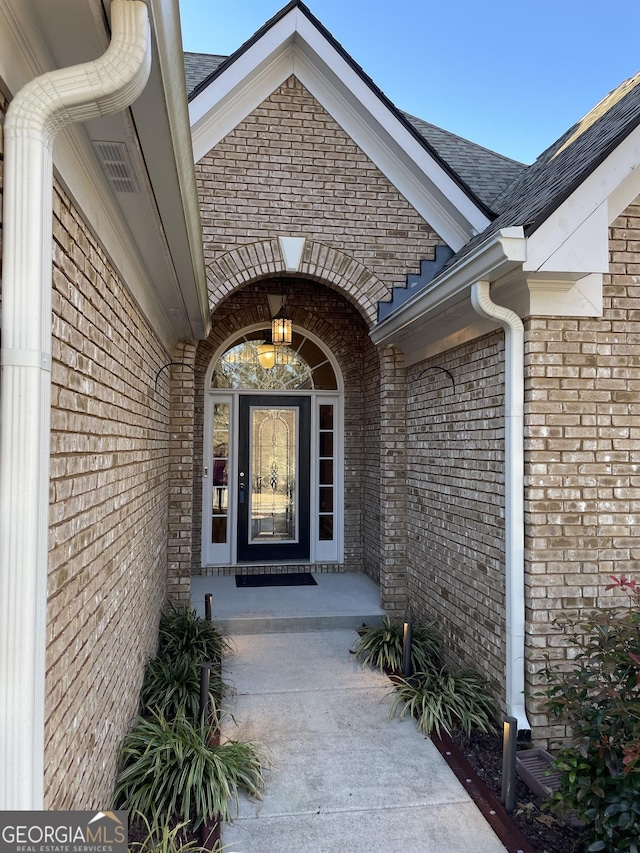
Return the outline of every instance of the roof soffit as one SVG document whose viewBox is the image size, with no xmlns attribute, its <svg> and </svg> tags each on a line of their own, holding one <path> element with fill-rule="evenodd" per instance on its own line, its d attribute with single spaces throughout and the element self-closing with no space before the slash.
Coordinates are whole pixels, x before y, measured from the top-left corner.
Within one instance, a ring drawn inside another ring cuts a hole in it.
<svg viewBox="0 0 640 853">
<path fill-rule="evenodd" d="M 489 225 L 489 218 L 447 171 L 434 155 L 414 135 L 301 9 L 294 6 L 255 41 L 233 58 L 189 104 L 195 162 L 197 162 L 293 74 L 332 116 L 355 142 L 417 210 L 456 252 L 475 234 Z"/>
<path fill-rule="evenodd" d="M 182 142 L 175 128 L 180 119 L 175 96 L 166 92 L 167 59 L 180 45 L 177 0 L 148 0 L 152 29 L 153 58 L 149 83 L 132 109 L 68 128 L 57 136 L 54 149 L 54 165 L 58 178 L 72 197 L 165 344 L 171 349 L 177 339 L 206 336 L 208 317 L 206 285 L 200 239 L 200 224 L 194 178 L 192 189 L 182 173 L 184 166 L 192 168 L 189 133 Z M 55 5 L 48 0 L 0 0 L 1 46 L 6 61 L 0 60 L 0 73 L 12 95 L 32 78 L 49 70 L 95 59 L 109 46 L 108 15 L 111 0 L 89 0 L 79 8 L 75 0 L 57 0 Z M 93 140 L 125 143 L 141 192 L 115 193 L 107 182 L 92 145 Z M 183 124 L 187 126 L 186 100 L 181 86 Z"/>
</svg>

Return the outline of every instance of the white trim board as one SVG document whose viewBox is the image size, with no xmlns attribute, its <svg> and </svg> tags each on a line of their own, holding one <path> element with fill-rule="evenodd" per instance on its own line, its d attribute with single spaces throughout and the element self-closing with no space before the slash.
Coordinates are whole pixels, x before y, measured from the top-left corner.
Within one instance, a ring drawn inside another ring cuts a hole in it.
<svg viewBox="0 0 640 853">
<path fill-rule="evenodd" d="M 490 221 L 449 174 L 316 27 L 299 9 L 293 9 L 276 23 L 209 84 L 190 104 L 194 157 L 196 163 L 293 74 L 340 125 L 343 129 L 455 252 L 475 234 L 483 230 Z"/>
</svg>

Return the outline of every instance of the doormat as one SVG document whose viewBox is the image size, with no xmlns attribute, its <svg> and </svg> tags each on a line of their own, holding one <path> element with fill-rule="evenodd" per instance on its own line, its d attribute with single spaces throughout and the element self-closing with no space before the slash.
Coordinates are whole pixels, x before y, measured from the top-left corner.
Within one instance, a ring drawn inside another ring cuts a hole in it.
<svg viewBox="0 0 640 853">
<path fill-rule="evenodd" d="M 300 573 L 286 573 L 282 574 L 271 573 L 248 575 L 235 575 L 236 587 L 251 587 L 284 586 L 318 585 L 312 573 L 298 572 Z"/>
</svg>

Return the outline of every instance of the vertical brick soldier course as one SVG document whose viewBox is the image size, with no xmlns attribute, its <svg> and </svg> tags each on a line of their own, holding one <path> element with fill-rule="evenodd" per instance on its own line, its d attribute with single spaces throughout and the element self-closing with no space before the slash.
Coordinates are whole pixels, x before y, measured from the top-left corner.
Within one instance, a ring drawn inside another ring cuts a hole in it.
<svg viewBox="0 0 640 853">
<path fill-rule="evenodd" d="M 191 600 L 191 587 L 190 583 L 193 543 L 194 436 L 195 372 L 194 364 L 197 347 L 196 342 L 182 342 L 175 349 L 170 373 L 171 399 L 169 482 L 169 494 L 168 561 L 167 591 L 168 599 L 178 605 L 189 605 Z"/>
</svg>

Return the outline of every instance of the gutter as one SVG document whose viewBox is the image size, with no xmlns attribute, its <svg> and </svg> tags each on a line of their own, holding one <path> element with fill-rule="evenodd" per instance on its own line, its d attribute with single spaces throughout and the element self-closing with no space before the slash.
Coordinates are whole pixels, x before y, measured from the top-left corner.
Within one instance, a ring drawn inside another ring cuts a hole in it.
<svg viewBox="0 0 640 853">
<path fill-rule="evenodd" d="M 525 625 L 524 552 L 524 326 L 519 316 L 511 310 L 492 302 L 490 294 L 490 282 L 481 279 L 471 286 L 471 300 L 474 310 L 480 315 L 499 323 L 505 329 L 505 586 L 506 608 L 506 705 L 507 715 L 516 718 L 519 735 L 530 738 L 531 726 L 527 717 L 525 703 Z"/>
<path fill-rule="evenodd" d="M 146 5 L 140 0 L 112 0 L 112 40 L 106 52 L 95 61 L 43 74 L 23 87 L 11 103 L 5 121 L 3 320 L 1 357 L 2 381 L 0 456 L 0 722 L 0 810 L 42 810 L 44 800 L 44 748 L 47 605 L 51 375 L 52 190 L 53 173 L 52 150 L 57 133 L 72 123 L 81 122 L 126 109 L 140 94 L 146 85 L 151 65 L 151 36 Z"/>
<path fill-rule="evenodd" d="M 527 260 L 527 242 L 521 226 L 515 226 L 503 229 L 491 235 L 489 239 L 447 268 L 431 282 L 370 331 L 370 337 L 374 344 L 396 343 L 396 336 L 422 317 L 445 307 L 447 303 L 462 300 L 471 283 L 480 279 L 494 280 L 521 266 Z"/>
</svg>

